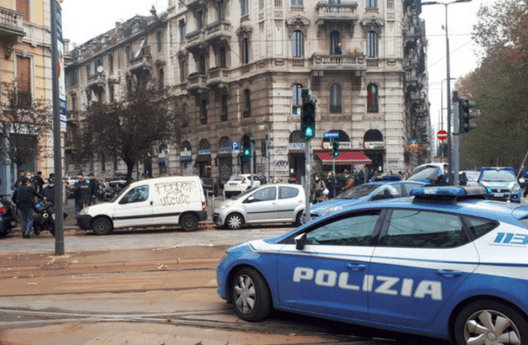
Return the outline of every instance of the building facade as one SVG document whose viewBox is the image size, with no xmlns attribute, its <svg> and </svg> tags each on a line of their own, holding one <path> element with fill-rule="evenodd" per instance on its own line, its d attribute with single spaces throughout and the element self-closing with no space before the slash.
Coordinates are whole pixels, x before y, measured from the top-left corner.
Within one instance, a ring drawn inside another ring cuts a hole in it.
<svg viewBox="0 0 528 345">
<path fill-rule="evenodd" d="M 234 173 L 250 173 L 250 163 L 236 150 L 249 140 L 255 141 L 254 173 L 268 173 L 272 179 L 285 181 L 290 175 L 303 179 L 305 172 L 305 142 L 300 137 L 300 109 L 303 89 L 307 89 L 312 100 L 316 101 L 316 136 L 311 142 L 313 153 L 311 171 L 330 170 L 332 166 L 328 156 L 332 145 L 324 133 L 337 133 L 341 154 L 336 160 L 337 171 L 358 168 L 366 164 L 379 173 L 404 171 L 428 160 L 430 151 L 429 120 L 425 66 L 425 25 L 419 18 L 421 0 L 360 0 L 356 1 L 270 0 L 169 0 L 167 14 L 136 17 L 97 37 L 73 51 L 74 60 L 67 70 L 69 105 L 72 116 L 83 110 L 90 99 L 111 100 L 126 86 L 126 79 L 145 72 L 172 87 L 183 103 L 182 116 L 183 138 L 179 146 L 153 148 L 152 155 L 138 169 L 154 176 L 166 174 L 197 174 L 203 177 L 212 177 L 223 183 Z M 110 169 L 95 160 L 93 169 L 103 175 Z M 119 162 L 114 163 L 112 169 L 120 170 Z M 115 73 L 108 72 L 111 62 Z M 121 30 L 129 36 L 115 34 Z"/>
<path fill-rule="evenodd" d="M 14 87 L 19 102 L 23 101 L 30 103 L 38 102 L 47 106 L 51 105 L 52 96 L 51 65 L 50 4 L 49 0 L 0 0 L 0 82 Z M 0 156 L 0 194 L 6 194 L 10 193 L 17 178 L 17 171 L 21 169 L 32 172 L 41 171 L 45 174 L 53 172 L 53 158 L 49 155 L 44 154 L 35 148 L 29 160 L 23 166 L 17 167 L 11 161 L 8 155 L 4 151 Z M 13 133 L 0 133 L 0 140 L 6 141 L 6 137 Z M 49 133 L 41 133 L 48 141 L 52 145 Z M 5 104 L 5 95 L 0 95 L 3 98 L 0 103 Z M 0 118 L 2 115 L 2 109 L 0 109 Z M 45 116 L 51 116 L 49 111 Z"/>
</svg>

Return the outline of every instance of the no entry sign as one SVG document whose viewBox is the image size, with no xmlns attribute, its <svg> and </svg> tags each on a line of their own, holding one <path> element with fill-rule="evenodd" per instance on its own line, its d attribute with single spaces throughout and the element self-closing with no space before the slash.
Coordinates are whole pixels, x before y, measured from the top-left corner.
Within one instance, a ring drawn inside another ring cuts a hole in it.
<svg viewBox="0 0 528 345">
<path fill-rule="evenodd" d="M 448 135 L 448 133 L 444 130 L 439 130 L 437 134 L 437 137 L 438 139 L 443 141 L 443 140 L 447 139 Z"/>
</svg>

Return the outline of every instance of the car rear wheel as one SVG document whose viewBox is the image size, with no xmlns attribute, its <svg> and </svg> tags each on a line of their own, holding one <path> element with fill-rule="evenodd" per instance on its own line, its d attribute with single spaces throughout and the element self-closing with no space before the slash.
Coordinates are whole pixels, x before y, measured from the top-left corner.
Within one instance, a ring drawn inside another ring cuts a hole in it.
<svg viewBox="0 0 528 345">
<path fill-rule="evenodd" d="M 528 342 L 528 322 L 514 309 L 504 304 L 493 301 L 480 301 L 466 306 L 457 316 L 455 320 L 454 335 L 456 345 L 479 344 L 522 344 Z"/>
<path fill-rule="evenodd" d="M 304 211 L 301 211 L 297 214 L 296 219 L 293 225 L 295 226 L 299 226 L 302 225 L 302 218 L 301 220 L 303 212 Z"/>
<path fill-rule="evenodd" d="M 243 217 L 239 214 L 237 213 L 233 213 L 235 214 L 230 214 L 226 219 L 225 224 L 227 228 L 233 230 L 240 229 L 244 223 Z"/>
<path fill-rule="evenodd" d="M 92 228 L 93 232 L 97 235 L 106 235 L 112 232 L 113 229 L 112 224 L 110 220 L 106 218 L 98 218 L 93 221 Z"/>
<path fill-rule="evenodd" d="M 271 295 L 267 284 L 261 274 L 252 268 L 246 267 L 237 272 L 231 284 L 231 299 L 235 307 L 235 311 L 240 318 L 246 321 L 253 322 L 261 320 L 267 317 L 271 309 Z"/>
<path fill-rule="evenodd" d="M 198 226 L 198 219 L 195 215 L 191 214 L 186 214 L 181 217 L 181 218 L 179 222 L 181 227 L 184 231 L 196 231 Z"/>
</svg>

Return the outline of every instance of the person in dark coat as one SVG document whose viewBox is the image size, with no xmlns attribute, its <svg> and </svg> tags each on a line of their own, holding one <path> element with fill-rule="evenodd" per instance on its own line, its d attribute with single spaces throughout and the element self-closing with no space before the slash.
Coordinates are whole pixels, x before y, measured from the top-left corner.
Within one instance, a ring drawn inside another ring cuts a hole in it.
<svg viewBox="0 0 528 345">
<path fill-rule="evenodd" d="M 25 172 L 24 170 L 20 170 L 19 173 L 19 175 L 15 183 L 14 189 L 15 187 L 15 189 L 21 185 L 22 185 L 22 178 L 26 176 Z"/>
<path fill-rule="evenodd" d="M 67 188 L 74 192 L 75 205 L 75 209 L 76 217 L 80 216 L 80 212 L 84 207 L 89 205 L 91 193 L 89 183 L 85 181 L 84 177 L 81 172 L 78 176 L 78 181 L 72 186 Z"/>
<path fill-rule="evenodd" d="M 335 176 L 333 172 L 331 171 L 330 171 L 327 176 L 327 181 L 326 185 L 329 191 L 329 196 L 328 194 L 329 199 L 331 199 L 336 195 L 336 191 L 337 181 Z"/>
<path fill-rule="evenodd" d="M 47 186 L 42 189 L 42 195 L 48 200 L 55 204 L 55 200 L 54 183 L 54 179 L 52 178 L 51 177 L 48 181 L 48 182 Z"/>
<path fill-rule="evenodd" d="M 99 181 L 96 179 L 95 178 L 93 173 L 90 173 L 89 178 L 90 191 L 91 195 L 89 205 L 94 205 L 96 204 L 96 200 L 97 192 L 99 188 Z"/>
<path fill-rule="evenodd" d="M 42 177 L 42 172 L 40 171 L 38 171 L 36 176 L 34 178 L 34 186 L 37 192 L 40 193 L 42 192 L 42 189 L 44 185 L 44 181 Z"/>
<path fill-rule="evenodd" d="M 33 215 L 35 212 L 33 204 L 36 196 L 40 199 L 44 199 L 44 196 L 39 193 L 31 186 L 27 177 L 21 177 L 21 185 L 15 189 L 12 197 L 12 201 L 16 204 L 22 216 L 22 222 L 21 226 L 23 238 L 30 238 L 30 235 L 33 224 Z"/>
</svg>

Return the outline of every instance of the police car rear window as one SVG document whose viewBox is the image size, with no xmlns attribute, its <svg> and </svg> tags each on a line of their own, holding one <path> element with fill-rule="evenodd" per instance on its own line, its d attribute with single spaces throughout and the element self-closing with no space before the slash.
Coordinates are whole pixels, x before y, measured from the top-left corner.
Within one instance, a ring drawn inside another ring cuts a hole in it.
<svg viewBox="0 0 528 345">
<path fill-rule="evenodd" d="M 468 222 L 469 226 L 469 230 L 473 238 L 476 239 L 486 234 L 496 228 L 499 224 L 498 222 L 491 220 L 472 217 L 464 217 Z"/>
</svg>

